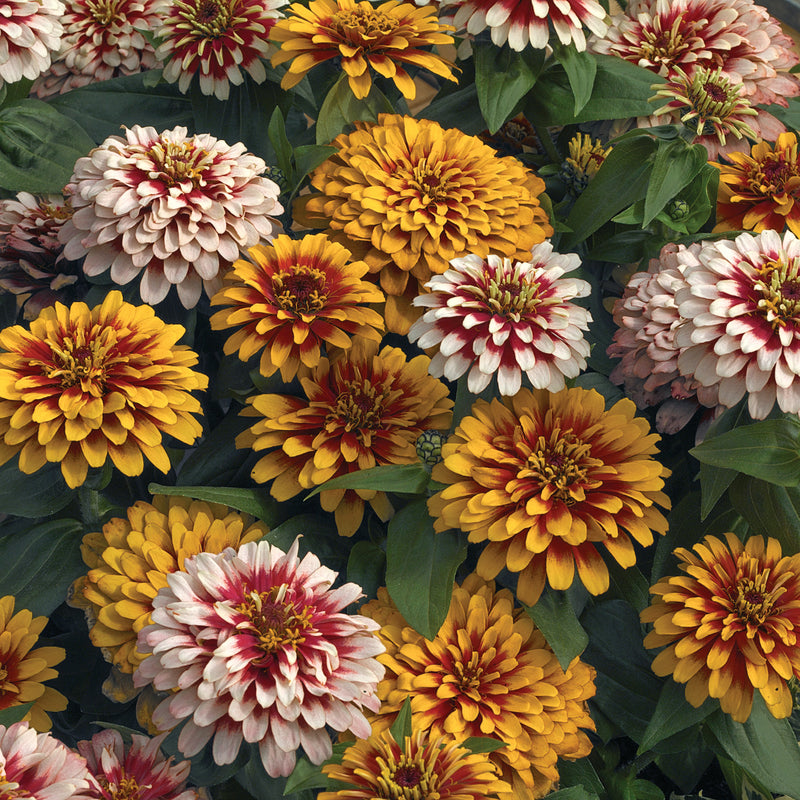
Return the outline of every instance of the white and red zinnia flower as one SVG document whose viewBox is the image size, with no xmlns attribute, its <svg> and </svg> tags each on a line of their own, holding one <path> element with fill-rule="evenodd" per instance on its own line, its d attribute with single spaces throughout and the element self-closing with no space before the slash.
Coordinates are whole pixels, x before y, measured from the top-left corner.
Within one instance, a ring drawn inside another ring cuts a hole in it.
<svg viewBox="0 0 800 800">
<path fill-rule="evenodd" d="M 125 137 L 111 136 L 87 156 L 77 160 L 69 189 L 75 214 L 60 232 L 66 258 L 76 259 L 85 255 L 84 272 L 93 277 L 109 269 L 112 281 L 123 286 L 141 274 L 140 294 L 145 303 L 156 304 L 164 299 L 174 284 L 184 308 L 196 306 L 203 289 L 210 296 L 223 285 L 220 273 L 240 257 L 240 250 L 256 245 L 260 238 L 270 239 L 279 226 L 269 215 L 284 211 L 277 200 L 280 190 L 274 182 L 261 176 L 267 167 L 263 160 L 247 152 L 243 144 L 230 145 L 206 133 L 189 137 L 184 126 L 158 133 L 154 128 L 135 126 L 125 130 Z"/>
<path fill-rule="evenodd" d="M 34 80 L 49 68 L 53 54 L 58 50 L 63 30 L 61 19 L 65 11 L 64 3 L 59 0 L 0 0 L 0 85 L 16 83 L 23 78 Z"/>
<path fill-rule="evenodd" d="M 186 719 L 177 745 L 186 756 L 198 753 L 213 736 L 213 758 L 219 765 L 233 762 L 243 742 L 257 743 L 265 770 L 273 777 L 290 774 L 295 764 L 295 751 L 301 746 L 312 763 L 319 764 L 331 757 L 332 745 L 326 726 L 364 738 L 371 732 L 362 708 L 376 713 L 380 704 L 375 693 L 384 670 L 375 657 L 385 650 L 374 633 L 380 625 L 364 617 L 340 612 L 361 596 L 361 588 L 351 582 L 331 590 L 336 574 L 310 553 L 299 560 L 297 539 L 287 553 L 263 541 L 244 544 L 237 552 L 230 547 L 220 554 L 201 553 L 184 561 L 184 572 L 173 573 L 155 598 L 151 624 L 139 633 L 138 650 L 152 654 L 136 671 L 133 682 L 139 687 L 152 683 L 156 690 L 173 692 L 155 710 L 152 721 L 164 731 Z"/>
<path fill-rule="evenodd" d="M 788 230 L 782 238 L 776 231 L 767 230 L 758 235 L 743 233 L 732 241 L 723 240 L 703 243 L 695 262 L 684 270 L 685 287 L 677 291 L 675 298 L 683 322 L 675 333 L 675 341 L 681 349 L 677 364 L 681 374 L 693 378 L 704 387 L 716 387 L 721 406 L 732 407 L 748 394 L 748 411 L 753 419 L 764 419 L 776 403 L 783 412 L 800 413 L 800 240 Z"/>
<path fill-rule="evenodd" d="M 468 390 L 476 395 L 484 390 L 496 374 L 501 395 L 513 396 L 520 390 L 523 371 L 534 387 L 557 391 L 565 387 L 565 377 L 576 377 L 585 366 L 590 347 L 584 336 L 592 317 L 588 311 L 570 302 L 574 298 L 588 296 L 592 287 L 584 280 L 560 277 L 581 265 L 577 254 L 556 254 L 548 241 L 534 246 L 529 262 L 519 262 L 493 255 L 482 258 L 475 254 L 453 259 L 449 270 L 425 284 L 431 292 L 417 297 L 413 304 L 430 309 L 411 328 L 408 337 L 422 348 L 439 347 L 430 364 L 431 375 L 455 380 L 468 371 Z"/>
</svg>

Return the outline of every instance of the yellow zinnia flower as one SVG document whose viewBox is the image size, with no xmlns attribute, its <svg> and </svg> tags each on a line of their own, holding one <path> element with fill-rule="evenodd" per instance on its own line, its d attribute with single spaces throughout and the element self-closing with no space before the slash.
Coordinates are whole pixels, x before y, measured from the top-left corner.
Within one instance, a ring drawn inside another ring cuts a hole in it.
<svg viewBox="0 0 800 800">
<path fill-rule="evenodd" d="M 545 188 L 544 182 L 512 157 L 499 157 L 494 149 L 456 129 L 444 129 L 436 122 L 397 115 L 381 115 L 377 124 L 358 122 L 353 133 L 339 135 L 333 143 L 339 151 L 313 172 L 311 182 L 316 192 L 296 200 L 295 216 L 310 227 L 329 227 L 329 236 L 353 251 L 353 257 L 367 262 L 372 273 L 378 273 L 381 287 L 387 295 L 385 317 L 388 331 L 405 334 L 422 311 L 411 307 L 412 299 L 425 291 L 424 284 L 435 274 L 445 273 L 451 260 L 469 253 L 482 257 L 491 253 L 525 262 L 533 246 L 554 233 L 538 198 Z"/>
<path fill-rule="evenodd" d="M 167 575 L 183 569 L 185 559 L 202 552 L 219 553 L 228 547 L 238 548 L 243 543 L 260 540 L 269 530 L 265 525 L 222 505 L 175 497 L 154 496 L 152 503 L 141 501 L 127 509 L 127 519 L 114 518 L 103 527 L 103 531 L 89 533 L 84 536 L 80 552 L 90 571 L 73 584 L 71 604 L 86 610 L 92 643 L 103 649 L 105 657 L 123 672 L 133 673 L 145 656 L 136 649 L 138 631 L 149 623 L 153 600 L 160 589 L 167 586 Z"/>
<path fill-rule="evenodd" d="M 23 608 L 14 615 L 15 597 L 8 595 L 0 599 L 0 710 L 32 702 L 34 704 L 23 719 L 27 721 L 38 731 L 49 731 L 52 724 L 47 712 L 64 710 L 68 704 L 66 698 L 53 688 L 44 686 L 43 682 L 57 677 L 58 673 L 53 667 L 65 659 L 65 650 L 60 647 L 40 647 L 33 649 L 48 620 L 45 616 L 34 617 L 29 610 Z"/>
<path fill-rule="evenodd" d="M 0 379 L 0 465 L 19 453 L 19 468 L 29 475 L 49 462 L 60 463 L 64 479 L 72 489 L 84 484 L 89 467 L 102 467 L 109 457 L 120 471 L 131 476 L 142 474 L 145 457 L 164 473 L 172 466 L 162 443 L 164 433 L 190 445 L 202 434 L 202 427 L 192 415 L 202 410 L 190 391 L 207 387 L 207 377 L 190 369 L 197 361 L 197 355 L 185 346 L 175 344 L 185 332 L 181 326 L 164 324 L 149 306 L 137 307 L 123 301 L 120 291 L 110 291 L 101 305 L 91 310 L 82 302 L 45 308 L 30 325 L 30 331 L 16 325 L 0 332 Z"/>
<path fill-rule="evenodd" d="M 272 55 L 272 66 L 292 61 L 280 84 L 283 89 L 293 88 L 315 65 L 339 57 L 353 94 L 360 99 L 366 98 L 372 85 L 369 67 L 384 77 L 390 78 L 407 99 L 414 100 L 417 86 L 400 64 L 404 63 L 426 69 L 448 80 L 455 81 L 452 71 L 453 63 L 421 47 L 453 44 L 454 39 L 444 31 L 454 31 L 452 26 L 440 23 L 434 6 L 418 8 L 414 4 L 391 0 L 376 7 L 365 0 L 313 0 L 307 6 L 296 2 L 289 7 L 289 16 L 277 22 L 270 32 L 270 40 L 280 43 L 280 49 Z"/>
</svg>

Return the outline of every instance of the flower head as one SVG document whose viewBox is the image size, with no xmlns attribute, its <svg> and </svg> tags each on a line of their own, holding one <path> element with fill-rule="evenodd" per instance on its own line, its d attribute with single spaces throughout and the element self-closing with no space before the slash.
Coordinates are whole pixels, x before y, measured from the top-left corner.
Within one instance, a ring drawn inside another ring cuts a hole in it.
<svg viewBox="0 0 800 800">
<path fill-rule="evenodd" d="M 581 265 L 578 255 L 554 253 L 551 243 L 545 242 L 535 246 L 526 262 L 514 262 L 491 254 L 485 258 L 469 255 L 451 261 L 451 268 L 441 276 L 435 276 L 425 285 L 431 292 L 415 298 L 414 305 L 429 309 L 411 328 L 408 337 L 422 348 L 440 347 L 430 364 L 431 375 L 455 380 L 469 370 L 468 389 L 476 395 L 484 390 L 496 375 L 501 395 L 515 395 L 520 388 L 523 371 L 534 387 L 557 391 L 565 387 L 564 377 L 575 377 L 585 367 L 590 347 L 583 334 L 592 318 L 589 312 L 570 302 L 573 298 L 589 296 L 590 286 L 586 281 L 561 277 Z"/>
<path fill-rule="evenodd" d="M 746 230 L 760 232 L 769 228 L 780 232 L 787 228 L 800 237 L 800 162 L 798 158 L 797 136 L 794 132 L 781 133 L 773 147 L 764 140 L 754 144 L 749 155 L 737 152 L 728 154 L 729 164 L 715 164 L 720 173 L 720 183 L 717 201 L 717 223 L 713 231 Z"/>
<path fill-rule="evenodd" d="M 7 726 L 0 726 L 0 796 L 14 800 L 18 798 L 36 798 L 40 800 L 92 800 L 91 777 L 84 759 L 48 733 L 38 733 L 24 721 Z"/>
<path fill-rule="evenodd" d="M 796 645 L 800 629 L 800 554 L 783 557 L 778 540 L 753 535 L 743 544 L 733 533 L 725 533 L 725 542 L 711 535 L 689 550 L 679 547 L 675 552 L 684 575 L 665 577 L 650 589 L 655 598 L 641 614 L 642 621 L 655 623 L 644 643 L 649 649 L 667 645 L 654 659 L 652 669 L 659 676 L 672 675 L 675 681 L 686 684 L 686 701 L 698 708 L 708 696 L 719 698 L 722 710 L 738 722 L 746 722 L 751 712 L 754 689 L 759 690 L 771 714 L 778 718 L 788 717 L 793 710 L 792 696 L 787 684 L 792 677 L 800 678 L 800 651 Z"/>
<path fill-rule="evenodd" d="M 102 532 L 86 533 L 80 551 L 90 571 L 75 582 L 70 603 L 86 610 L 92 643 L 103 649 L 105 657 L 123 672 L 133 673 L 146 656 L 136 649 L 136 635 L 149 622 L 155 596 L 160 589 L 167 587 L 167 575 L 184 569 L 185 560 L 202 552 L 218 553 L 229 547 L 237 548 L 242 544 L 262 538 L 269 530 L 264 524 L 224 506 L 173 496 L 167 497 L 156 495 L 151 503 L 140 501 L 128 508 L 126 518 L 114 518 L 104 525 Z"/>
<path fill-rule="evenodd" d="M 155 67 L 156 61 L 153 48 L 141 31 L 151 30 L 157 21 L 154 11 L 154 0 L 66 0 L 66 14 L 62 19 L 64 33 L 58 55 L 47 72 L 39 77 L 32 88 L 32 92 L 42 98 L 97 82 L 140 72 Z"/>
<path fill-rule="evenodd" d="M 238 327 L 238 331 L 227 339 L 224 348 L 226 355 L 238 351 L 240 359 L 246 361 L 261 349 L 260 373 L 267 378 L 280 369 L 284 382 L 292 381 L 300 367 L 313 368 L 320 362 L 320 346 L 348 348 L 354 335 L 380 341 L 383 321 L 378 312 L 364 307 L 365 303 L 381 303 L 385 297 L 373 284 L 361 279 L 370 271 L 366 263 L 350 261 L 350 251 L 319 233 L 297 240 L 281 234 L 270 245 L 259 245 L 249 250 L 250 261 L 238 260 L 225 278 L 225 286 L 212 298 L 212 305 L 228 306 L 211 317 L 212 328 L 216 330 Z"/>
<path fill-rule="evenodd" d="M 228 100 L 231 85 L 242 85 L 245 72 L 258 84 L 266 80 L 266 72 L 261 61 L 269 56 L 269 33 L 281 13 L 277 9 L 286 4 L 285 0 L 164 0 L 156 0 L 155 9 L 162 22 L 155 31 L 156 38 L 160 40 L 155 57 L 165 63 L 163 75 L 165 80 L 172 83 L 177 81 L 181 92 L 186 93 L 195 75 L 202 95 L 215 95 L 218 100 Z"/>
<path fill-rule="evenodd" d="M 77 749 L 84 758 L 93 777 L 91 796 L 100 800 L 196 800 L 200 796 L 194 790 L 185 788 L 191 765 L 187 760 L 174 764 L 162 755 L 160 748 L 167 733 L 155 738 L 132 734 L 129 745 L 124 744 L 121 733 L 112 729 L 106 729 L 94 735 L 91 739 L 78 742 Z"/>
<path fill-rule="evenodd" d="M 277 185 L 260 176 L 266 167 L 264 161 L 247 152 L 241 143 L 232 146 L 205 133 L 188 137 L 186 128 L 178 127 L 158 134 L 154 128 L 135 126 L 125 130 L 125 137 L 111 136 L 87 156 L 77 160 L 69 189 L 75 213 L 59 232 L 66 257 L 76 259 L 85 256 L 84 271 L 92 277 L 109 270 L 113 282 L 124 286 L 143 272 L 139 292 L 146 303 L 154 304 L 163 300 L 174 284 L 184 308 L 196 306 L 203 288 L 210 297 L 221 285 L 220 273 L 239 257 L 241 248 L 251 247 L 261 238 L 270 239 L 277 225 L 268 215 L 282 213 Z"/>
<path fill-rule="evenodd" d="M 341 60 L 341 68 L 347 76 L 351 90 L 357 98 L 366 98 L 372 86 L 370 68 L 384 77 L 391 78 L 405 97 L 412 101 L 416 95 L 416 87 L 412 78 L 401 65 L 408 64 L 426 69 L 447 80 L 456 81 L 452 73 L 453 64 L 440 56 L 422 49 L 429 46 L 453 44 L 454 39 L 447 32 L 453 27 L 439 23 L 435 8 L 428 6 L 417 8 L 414 4 L 391 0 L 376 6 L 364 0 L 312 0 L 308 5 L 295 3 L 289 7 L 289 16 L 277 23 L 269 36 L 281 48 L 272 55 L 272 66 L 291 62 L 281 84 L 284 89 L 292 88 L 317 64 L 336 58 Z"/>
<path fill-rule="evenodd" d="M 32 81 L 49 68 L 53 53 L 58 50 L 63 30 L 61 19 L 65 11 L 64 3 L 59 0 L 0 0 L 0 85 L 16 83 L 25 77 Z"/>
<path fill-rule="evenodd" d="M 362 340 L 335 361 L 323 358 L 310 376 L 300 379 L 306 397 L 262 395 L 247 399 L 251 406 L 244 413 L 261 418 L 236 439 L 237 446 L 270 451 L 258 461 L 250 474 L 259 484 L 275 479 L 269 491 L 278 501 L 285 501 L 305 489 L 312 489 L 334 477 L 380 465 L 417 463 L 416 440 L 425 430 L 450 428 L 452 403 L 444 383 L 428 375 L 429 359 L 423 355 L 408 361 L 401 349 L 387 346 L 377 353 L 377 345 Z M 333 511 L 339 534 L 352 536 L 362 522 L 365 499 L 383 520 L 391 517 L 392 508 L 384 492 L 326 489 L 319 495 L 323 509 Z"/>
<path fill-rule="evenodd" d="M 167 325 L 156 317 L 152 308 L 124 303 L 120 292 L 112 291 L 92 310 L 82 302 L 45 308 L 31 324 L 29 331 L 19 325 L 0 331 L 0 443 L 0 464 L 19 454 L 19 468 L 29 475 L 48 463 L 60 463 L 65 482 L 72 488 L 83 485 L 89 467 L 101 467 L 109 458 L 124 475 L 141 475 L 145 458 L 165 473 L 172 467 L 162 443 L 164 433 L 191 445 L 203 430 L 193 415 L 201 411 L 200 404 L 189 392 L 206 387 L 207 377 L 190 369 L 197 361 L 197 355 L 185 346 L 176 344 L 185 331 L 180 325 Z"/>
<path fill-rule="evenodd" d="M 675 341 L 682 350 L 677 360 L 680 372 L 705 387 L 715 387 L 719 404 L 728 408 L 735 405 L 747 394 L 749 414 L 754 419 L 766 418 L 776 402 L 781 411 L 800 414 L 800 249 L 800 240 L 788 230 L 782 238 L 776 231 L 767 230 L 758 235 L 742 234 L 733 241 L 722 240 L 703 243 L 694 263 L 683 272 L 686 285 L 675 294 L 679 312 L 685 322 L 677 329 Z"/>
<path fill-rule="evenodd" d="M 327 791 L 319 794 L 318 800 L 373 800 L 378 797 L 390 797 L 399 800 L 415 800 L 422 797 L 440 800 L 482 800 L 510 790 L 508 784 L 499 779 L 496 769 L 486 755 L 472 753 L 446 737 L 430 740 L 426 731 L 418 730 L 400 745 L 387 729 L 360 740 L 346 750 L 340 764 L 332 763 L 323 766 L 323 772 L 330 778 L 348 785 L 337 791 Z"/>
<path fill-rule="evenodd" d="M 139 650 L 152 652 L 133 677 L 137 686 L 152 683 L 156 690 L 173 692 L 156 709 L 152 720 L 164 731 L 186 719 L 177 745 L 184 754 L 195 755 L 213 736 L 213 758 L 219 765 L 233 762 L 243 742 L 258 743 L 262 763 L 270 776 L 289 775 L 295 764 L 295 752 L 299 746 L 316 765 L 331 757 L 332 748 L 326 725 L 339 732 L 347 730 L 362 738 L 371 733 L 362 709 L 377 711 L 376 685 L 384 669 L 374 658 L 384 649 L 373 632 L 378 624 L 362 616 L 343 614 L 342 610 L 361 596 L 360 586 L 350 583 L 330 589 L 338 574 L 324 567 L 312 553 L 299 560 L 297 539 L 287 554 L 263 540 L 217 554 L 201 553 L 185 561 L 185 572 L 173 573 L 154 601 L 153 622 L 139 633 Z"/>
<path fill-rule="evenodd" d="M 379 591 L 379 599 L 364 605 L 360 611 L 381 621 L 380 637 L 388 652 L 378 658 L 386 667 L 386 675 L 377 688 L 381 700 L 380 715 L 372 721 L 374 733 L 386 729 L 407 698 L 411 700 L 412 726 L 435 737 L 443 736 L 460 743 L 472 736 L 496 738 L 506 745 L 488 756 L 509 786 L 496 790 L 501 800 L 516 800 L 543 797 L 558 779 L 557 758 L 583 758 L 592 748 L 582 728 L 595 729 L 585 701 L 595 694 L 594 670 L 576 657 L 564 671 L 532 619 L 521 608 L 516 608 L 510 590 L 499 590 L 472 573 L 461 586 L 455 585 L 447 618 L 433 640 L 427 640 L 408 625 L 391 604 L 384 589 Z"/>
<path fill-rule="evenodd" d="M 43 308 L 65 298 L 68 288 L 78 280 L 79 266 L 63 257 L 63 246 L 58 239 L 58 231 L 73 213 L 69 200 L 57 195 L 35 196 L 26 192 L 19 192 L 15 199 L 0 200 L 0 288 L 17 295 L 19 305 L 24 305 L 24 317 L 28 320 L 35 318 Z"/>
<path fill-rule="evenodd" d="M 455 24 L 457 30 L 465 30 L 470 34 L 477 34 L 489 27 L 493 43 L 500 46 L 507 42 L 513 50 L 522 51 L 529 45 L 534 48 L 543 49 L 547 46 L 550 36 L 550 22 L 560 42 L 566 45 L 573 44 L 578 51 L 586 50 L 586 41 L 583 29 L 584 25 L 598 36 L 603 36 L 607 30 L 606 13 L 601 4 L 595 0 L 568 0 L 570 2 L 525 0 L 441 0 L 443 10 L 450 6 L 456 6 Z"/>
<path fill-rule="evenodd" d="M 490 146 L 456 129 L 443 129 L 433 121 L 395 115 L 380 115 L 378 124 L 356 123 L 357 131 L 337 137 L 333 143 L 340 151 L 321 165 L 312 175 L 313 194 L 299 198 L 297 212 L 308 225 L 330 227 L 329 236 L 349 249 L 379 275 L 381 287 L 387 295 L 386 316 L 387 330 L 404 334 L 420 314 L 413 311 L 410 304 L 433 274 L 444 274 L 451 259 L 470 253 L 483 257 L 491 253 L 525 261 L 533 246 L 553 233 L 537 197 L 544 191 L 544 182 L 511 157 L 500 158 Z"/>
<path fill-rule="evenodd" d="M 562 165 L 559 175 L 565 183 L 570 194 L 576 197 L 581 194 L 612 150 L 610 146 L 605 148 L 600 139 L 593 140 L 589 135 L 578 132 L 568 143 L 569 155 Z"/>
<path fill-rule="evenodd" d="M 36 729 L 42 731 L 50 730 L 51 722 L 47 712 L 65 710 L 67 703 L 66 698 L 53 688 L 44 686 L 44 682 L 56 677 L 58 673 L 53 667 L 65 659 L 64 648 L 51 646 L 35 648 L 38 638 L 49 620 L 43 616 L 34 618 L 30 611 L 23 609 L 14 614 L 15 598 L 9 595 L 0 599 L 0 710 L 30 702 L 34 704 L 24 717 Z M 2 781 L 2 772 L 0 768 L 0 784 Z"/>
<path fill-rule="evenodd" d="M 576 565 L 581 582 L 594 595 L 608 590 L 609 572 L 597 549 L 601 544 L 620 565 L 628 568 L 636 563 L 633 539 L 645 547 L 653 543 L 653 530 L 664 534 L 668 524 L 656 505 L 669 508 L 669 498 L 661 491 L 669 471 L 653 458 L 659 436 L 650 433 L 648 422 L 635 416 L 635 406 L 629 399 L 621 400 L 606 412 L 604 399 L 598 392 L 575 388 L 555 393 L 522 389 L 512 398 L 488 403 L 479 399 L 443 448 L 444 462 L 433 468 L 432 478 L 448 486 L 428 501 L 437 531 L 456 527 L 468 533 L 470 542 L 488 542 L 479 559 L 477 571 L 483 578 L 492 579 L 505 567 L 520 574 L 516 594 L 527 605 L 535 604 L 547 581 L 554 589 L 567 589 L 573 581 Z"/>
</svg>

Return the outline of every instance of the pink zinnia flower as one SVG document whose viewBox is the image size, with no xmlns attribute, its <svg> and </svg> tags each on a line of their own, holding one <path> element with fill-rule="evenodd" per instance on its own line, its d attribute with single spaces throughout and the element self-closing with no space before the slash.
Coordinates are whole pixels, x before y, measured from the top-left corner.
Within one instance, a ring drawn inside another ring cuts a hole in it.
<svg viewBox="0 0 800 800">
<path fill-rule="evenodd" d="M 675 300 L 684 323 L 676 331 L 675 340 L 681 351 L 677 361 L 680 372 L 706 387 L 716 387 L 720 405 L 732 408 L 747 392 L 749 414 L 754 419 L 764 419 L 776 403 L 783 412 L 800 413 L 800 248 L 800 240 L 788 230 L 782 238 L 776 231 L 767 230 L 758 235 L 743 233 L 732 241 L 705 242 L 697 254 L 697 263 L 689 265 L 684 271 L 686 286 L 676 291 Z"/>
<path fill-rule="evenodd" d="M 606 12 L 597 0 L 472 0 L 442 0 L 440 6 L 444 12 L 448 6 L 456 6 L 454 25 L 458 31 L 465 29 L 470 34 L 477 34 L 489 27 L 492 40 L 499 47 L 507 42 L 512 49 L 520 52 L 528 45 L 534 48 L 545 49 L 550 36 L 549 20 L 561 43 L 568 45 L 572 43 L 580 51 L 586 50 L 586 41 L 582 26 L 588 27 L 596 36 L 603 36 L 607 31 Z"/>
<path fill-rule="evenodd" d="M 50 67 L 52 54 L 58 50 L 63 29 L 60 19 L 66 8 L 61 0 L 0 0 L 0 87 L 4 83 L 13 84 L 24 78 L 33 80 Z"/>
<path fill-rule="evenodd" d="M 85 255 L 84 272 L 95 277 L 110 268 L 111 280 L 123 286 L 143 272 L 140 288 L 141 299 L 153 305 L 164 299 L 174 284 L 184 308 L 195 307 L 204 288 L 209 297 L 222 286 L 221 272 L 240 256 L 240 250 L 256 245 L 260 238 L 270 239 L 279 225 L 267 215 L 284 211 L 277 200 L 280 190 L 274 182 L 261 176 L 266 168 L 265 161 L 247 152 L 243 144 L 230 145 L 206 133 L 188 137 L 186 128 L 180 127 L 158 134 L 153 127 L 134 126 L 125 130 L 125 138 L 113 135 L 77 162 L 69 189 L 75 214 L 60 232 L 66 258 L 76 259 Z"/>
<path fill-rule="evenodd" d="M 0 798 L 34 798 L 38 800 L 91 800 L 94 796 L 91 792 L 91 777 L 84 759 L 48 733 L 38 733 L 25 722 L 19 722 L 7 727 L 0 725 Z"/>
<path fill-rule="evenodd" d="M 494 255 L 484 258 L 474 255 L 453 259 L 449 270 L 424 285 L 431 291 L 414 299 L 414 305 L 430 309 L 410 328 L 409 339 L 424 349 L 439 346 L 430 364 L 430 375 L 455 380 L 469 370 L 468 387 L 470 392 L 477 394 L 487 387 L 496 374 L 500 394 L 513 396 L 520 390 L 523 371 L 533 387 L 557 391 L 565 387 L 565 377 L 576 377 L 584 367 L 591 348 L 583 336 L 592 318 L 588 311 L 570 302 L 573 298 L 589 296 L 591 288 L 585 280 L 560 277 L 581 265 L 577 254 L 556 254 L 548 241 L 534 246 L 529 262 L 517 262 Z"/>
<path fill-rule="evenodd" d="M 173 764 L 173 757 L 167 758 L 159 750 L 167 733 L 154 738 L 140 735 L 132 735 L 130 744 L 126 746 L 120 733 L 116 730 L 106 729 L 94 735 L 92 739 L 78 742 L 77 749 L 86 760 L 93 779 L 91 796 L 100 800 L 119 800 L 123 798 L 134 798 L 138 800 L 196 800 L 198 793 L 185 787 L 191 766 L 189 760 Z"/>
<path fill-rule="evenodd" d="M 259 84 L 266 80 L 266 71 L 262 62 L 270 53 L 268 33 L 281 14 L 277 9 L 286 4 L 286 0 L 158 0 L 157 9 L 162 21 L 155 34 L 161 42 L 156 52 L 156 57 L 165 62 L 163 78 L 172 83 L 178 81 L 180 91 L 186 93 L 192 80 L 197 75 L 202 95 L 215 95 L 220 101 L 229 98 L 230 84 L 239 85 L 244 81 L 243 71 Z"/>
<path fill-rule="evenodd" d="M 374 692 L 384 670 L 374 657 L 385 651 L 374 633 L 380 625 L 364 617 L 340 612 L 361 596 L 361 588 L 352 583 L 330 589 L 338 574 L 323 566 L 312 553 L 299 560 L 297 539 L 287 554 L 265 541 L 245 544 L 236 552 L 230 547 L 221 554 L 202 553 L 185 561 L 184 572 L 172 573 L 154 600 L 153 623 L 139 632 L 138 651 L 152 654 L 136 671 L 133 682 L 139 687 L 152 683 L 156 690 L 175 692 L 157 706 L 152 719 L 160 730 L 169 730 L 185 719 L 177 746 L 188 756 L 198 753 L 213 736 L 213 758 L 217 764 L 233 763 L 243 741 L 258 744 L 263 765 L 270 776 L 288 775 L 295 766 L 295 752 L 300 746 L 316 765 L 331 757 L 332 745 L 326 726 L 365 738 L 371 730 L 361 708 L 376 712 L 380 704 Z"/>
<path fill-rule="evenodd" d="M 62 19 L 64 34 L 58 55 L 49 70 L 38 79 L 32 88 L 32 92 L 42 98 L 120 76 L 134 74 L 156 66 L 154 50 L 141 31 L 150 31 L 158 22 L 153 7 L 155 0 L 66 0 L 66 14 Z"/>
</svg>

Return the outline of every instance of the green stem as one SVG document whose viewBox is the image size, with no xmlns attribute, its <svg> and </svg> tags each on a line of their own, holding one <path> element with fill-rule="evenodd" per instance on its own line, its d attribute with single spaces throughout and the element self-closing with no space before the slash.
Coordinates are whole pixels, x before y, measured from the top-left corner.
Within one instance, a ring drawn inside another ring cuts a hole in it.
<svg viewBox="0 0 800 800">
<path fill-rule="evenodd" d="M 562 163 L 563 159 L 554 144 L 547 129 L 538 125 L 534 125 L 534 130 L 538 140 L 552 162 L 553 163 L 559 165 Z"/>
</svg>

